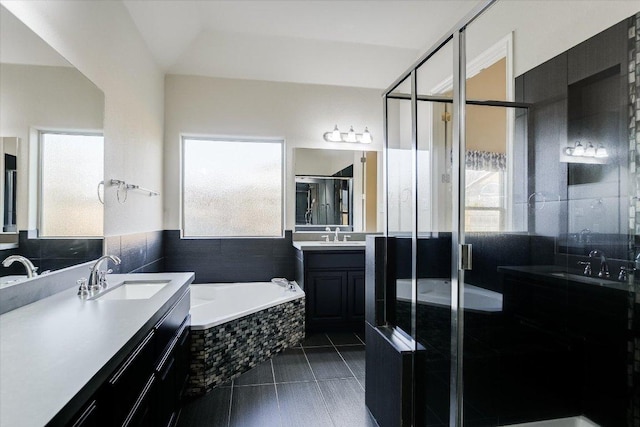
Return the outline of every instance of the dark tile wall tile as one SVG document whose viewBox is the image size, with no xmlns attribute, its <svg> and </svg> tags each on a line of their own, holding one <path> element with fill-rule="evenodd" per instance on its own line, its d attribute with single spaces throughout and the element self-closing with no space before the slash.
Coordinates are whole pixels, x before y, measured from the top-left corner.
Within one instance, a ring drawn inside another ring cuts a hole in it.
<svg viewBox="0 0 640 427">
<path fill-rule="evenodd" d="M 29 238 L 29 234 L 28 231 L 19 231 L 19 252 L 17 253 L 30 259 L 39 259 L 41 256 L 41 240 L 36 238 Z"/>
<path fill-rule="evenodd" d="M 146 233 L 135 233 L 137 234 L 121 235 L 121 261 L 120 270 L 123 272 L 130 272 L 143 266 L 146 262 Z"/>
<path fill-rule="evenodd" d="M 163 248 L 163 233 L 162 229 L 157 231 L 146 232 L 146 253 L 145 260 L 147 264 L 164 257 Z"/>
<path fill-rule="evenodd" d="M 473 245 L 473 269 L 465 273 L 465 279 L 467 283 L 502 293 L 502 284 L 497 270 L 497 266 L 530 265 L 550 265 L 554 263 L 555 239 L 551 237 L 516 234 L 482 233 L 467 233 L 467 242 Z"/>
<path fill-rule="evenodd" d="M 274 277 L 283 277 L 293 280 L 295 275 L 295 253 L 292 244 L 292 231 L 286 231 L 284 238 L 251 238 L 229 239 L 181 239 L 179 230 L 165 230 L 163 240 L 165 260 L 165 268 L 169 271 L 195 271 L 195 283 L 261 281 L 268 281 Z"/>
<path fill-rule="evenodd" d="M 115 273 L 123 273 L 162 272 L 166 271 L 164 263 L 164 232 L 160 231 L 155 231 L 105 237 L 106 254 L 119 256 L 122 261 L 120 265 L 116 266 L 110 263 L 109 267 Z"/>
<path fill-rule="evenodd" d="M 142 272 L 147 273 L 157 273 L 164 272 L 166 271 L 164 263 L 164 258 L 161 258 L 148 264 L 142 267 Z"/>
<path fill-rule="evenodd" d="M 99 258 L 102 254 L 103 238 L 73 239 L 63 239 L 49 238 L 45 239 L 33 238 L 28 237 L 29 233 L 26 231 L 19 231 L 18 248 L 0 251 L 0 261 L 10 255 L 17 254 L 29 258 L 38 269 L 38 274 L 48 270 L 56 270 L 72 266 Z M 0 275 L 20 274 L 24 274 L 24 269 L 21 264 L 15 263 L 8 268 L 3 268 Z"/>
</svg>

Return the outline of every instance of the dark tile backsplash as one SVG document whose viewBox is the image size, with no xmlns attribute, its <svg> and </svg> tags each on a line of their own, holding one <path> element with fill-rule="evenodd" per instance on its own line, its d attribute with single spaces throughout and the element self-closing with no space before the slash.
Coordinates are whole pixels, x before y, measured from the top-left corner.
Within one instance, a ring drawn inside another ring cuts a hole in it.
<svg viewBox="0 0 640 427">
<path fill-rule="evenodd" d="M 534 265 L 549 265 L 554 264 L 555 238 L 551 237 L 522 234 L 474 233 L 466 233 L 466 242 L 473 245 L 473 270 L 465 272 L 465 279 L 467 283 L 502 293 L 497 266 Z M 439 233 L 434 237 L 419 237 L 417 244 L 417 274 L 419 278 L 449 278 L 451 274 L 451 246 L 452 242 L 450 233 Z M 411 247 L 412 243 L 410 238 L 394 238 L 395 252 L 393 258 L 394 278 L 411 278 Z"/>
<path fill-rule="evenodd" d="M 114 255 L 118 256 L 122 261 L 120 265 L 116 266 L 109 264 L 114 273 L 119 273 L 123 274 L 130 273 L 155 272 L 161 272 L 166 271 L 164 267 L 163 244 L 163 239 L 164 235 L 163 231 L 152 231 L 139 233 L 115 236 L 110 236 L 105 238 L 105 254 Z"/>
<path fill-rule="evenodd" d="M 295 276 L 294 249 L 292 245 L 292 231 L 286 231 L 284 238 L 251 238 L 229 239 L 181 239 L 179 230 L 164 230 L 164 249 L 165 261 L 164 266 L 168 272 L 194 271 L 196 276 L 195 283 L 261 281 L 268 281 L 274 277 L 284 277 L 292 280 Z"/>
<path fill-rule="evenodd" d="M 38 274 L 48 270 L 56 270 L 97 259 L 102 255 L 103 238 L 66 239 L 46 238 L 48 239 L 28 238 L 28 231 L 20 231 L 19 235 L 18 248 L 4 250 L 0 251 L 0 261 L 10 255 L 18 254 L 27 257 L 38 269 Z M 19 263 L 15 263 L 6 269 L 3 266 L 2 275 L 24 274 L 24 267 Z"/>
</svg>

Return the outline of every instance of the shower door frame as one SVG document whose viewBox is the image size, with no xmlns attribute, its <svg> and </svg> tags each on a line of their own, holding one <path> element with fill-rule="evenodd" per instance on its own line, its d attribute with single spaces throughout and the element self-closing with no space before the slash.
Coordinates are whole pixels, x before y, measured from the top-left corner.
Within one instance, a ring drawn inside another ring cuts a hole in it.
<svg viewBox="0 0 640 427">
<path fill-rule="evenodd" d="M 416 271 L 417 255 L 417 135 L 418 129 L 417 104 L 423 101 L 452 103 L 452 143 L 451 194 L 452 202 L 451 225 L 451 352 L 449 426 L 454 427 L 462 426 L 464 421 L 463 402 L 464 298 L 463 287 L 465 269 L 471 269 L 470 258 L 466 256 L 467 250 L 471 250 L 470 245 L 465 245 L 465 174 L 466 130 L 465 121 L 467 104 L 472 105 L 512 108 L 529 108 L 528 104 L 507 101 L 489 100 L 466 100 L 466 28 L 470 24 L 498 0 L 485 0 L 472 10 L 388 87 L 383 94 L 384 130 L 385 194 L 388 194 L 388 164 L 389 134 L 388 99 L 411 101 L 412 190 L 414 199 L 412 224 L 411 331 L 407 331 L 415 340 L 417 336 L 416 312 L 417 308 L 417 275 Z M 453 41 L 453 98 L 417 95 L 417 70 L 450 41 Z M 411 93 L 405 94 L 392 92 L 409 78 Z M 385 235 L 390 236 L 388 218 L 389 206 L 387 198 L 385 204 L 387 219 L 385 226 Z M 387 320 L 386 313 L 382 317 Z"/>
</svg>

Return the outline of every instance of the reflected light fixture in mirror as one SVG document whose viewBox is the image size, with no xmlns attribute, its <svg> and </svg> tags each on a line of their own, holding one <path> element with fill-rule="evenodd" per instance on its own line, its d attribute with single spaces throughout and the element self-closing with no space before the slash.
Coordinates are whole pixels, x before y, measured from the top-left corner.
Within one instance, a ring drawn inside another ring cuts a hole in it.
<svg viewBox="0 0 640 427">
<path fill-rule="evenodd" d="M 337 125 L 336 124 L 333 131 L 325 132 L 323 136 L 324 140 L 328 142 L 346 142 L 359 143 L 370 144 L 372 141 L 372 137 L 366 126 L 364 132 L 360 134 L 355 132 L 352 125 L 347 133 L 341 133 Z"/>
<path fill-rule="evenodd" d="M 585 157 L 606 158 L 609 156 L 606 148 L 603 144 L 599 143 L 596 148 L 593 143 L 589 142 L 586 148 L 580 141 L 577 141 L 574 147 L 566 147 L 564 151 L 566 155 L 574 157 Z"/>
</svg>

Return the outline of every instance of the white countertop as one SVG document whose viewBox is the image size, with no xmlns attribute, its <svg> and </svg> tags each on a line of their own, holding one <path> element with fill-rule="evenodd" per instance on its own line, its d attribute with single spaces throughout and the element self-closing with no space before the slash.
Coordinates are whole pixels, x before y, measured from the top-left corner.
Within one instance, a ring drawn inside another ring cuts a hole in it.
<svg viewBox="0 0 640 427">
<path fill-rule="evenodd" d="M 194 273 L 143 273 L 141 274 L 108 275 L 108 283 L 113 286 L 125 280 L 170 280 L 172 281 L 151 298 L 142 300 L 82 300 L 77 297 L 77 291 L 75 287 L 4 314 L 0 316 L 0 427 L 36 426 L 41 427 L 48 422 L 108 364 L 135 335 L 159 319 L 158 312 L 173 296 L 193 281 Z"/>
<path fill-rule="evenodd" d="M 293 241 L 293 246 L 297 249 L 303 251 L 318 251 L 351 250 L 364 250 L 366 245 L 365 241 L 330 242 L 320 241 Z"/>
</svg>

